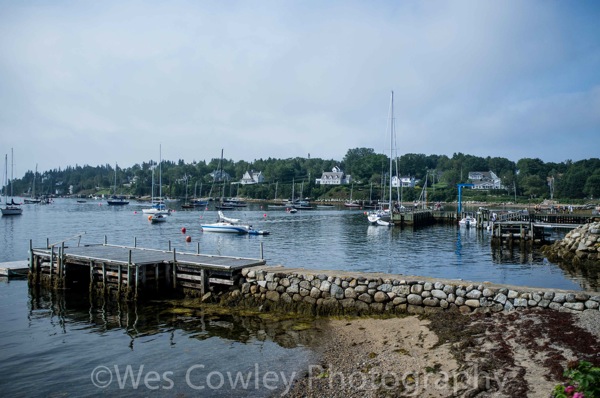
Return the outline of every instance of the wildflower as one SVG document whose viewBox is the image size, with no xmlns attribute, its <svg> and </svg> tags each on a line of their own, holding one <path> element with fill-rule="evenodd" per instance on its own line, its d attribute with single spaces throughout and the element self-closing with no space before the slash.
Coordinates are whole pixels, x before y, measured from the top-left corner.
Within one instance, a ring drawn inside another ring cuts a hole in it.
<svg viewBox="0 0 600 398">
<path fill-rule="evenodd" d="M 565 393 L 568 395 L 573 394 L 575 391 L 575 387 L 571 385 L 569 385 L 569 386 L 565 388 Z"/>
<path fill-rule="evenodd" d="M 575 392 L 573 396 L 573 398 L 584 398 L 584 394 L 580 392 Z"/>
</svg>

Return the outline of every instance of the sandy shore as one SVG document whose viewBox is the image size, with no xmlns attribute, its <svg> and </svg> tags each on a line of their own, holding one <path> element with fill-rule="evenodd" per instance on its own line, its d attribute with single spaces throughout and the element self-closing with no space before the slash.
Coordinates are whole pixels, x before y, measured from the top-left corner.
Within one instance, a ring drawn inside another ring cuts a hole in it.
<svg viewBox="0 0 600 398">
<path fill-rule="evenodd" d="M 562 373 L 569 360 L 586 359 L 600 366 L 600 311 L 586 311 L 580 314 L 552 311 L 529 310 L 504 313 L 463 315 L 456 313 L 444 312 L 426 316 L 411 316 L 387 318 L 355 318 L 326 320 L 322 325 L 322 337 L 315 348 L 319 359 L 298 379 L 287 397 L 396 397 L 407 396 L 430 397 L 506 397 L 523 396 L 548 398 L 554 386 L 562 380 Z"/>
</svg>

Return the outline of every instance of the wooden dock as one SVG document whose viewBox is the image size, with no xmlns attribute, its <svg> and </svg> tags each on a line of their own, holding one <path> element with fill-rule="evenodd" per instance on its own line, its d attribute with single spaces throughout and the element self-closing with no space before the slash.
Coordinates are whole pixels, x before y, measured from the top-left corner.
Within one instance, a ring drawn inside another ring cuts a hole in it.
<svg viewBox="0 0 600 398">
<path fill-rule="evenodd" d="M 6 277 L 10 278 L 19 277 L 26 277 L 28 273 L 29 269 L 29 263 L 26 259 L 21 261 L 16 261 L 10 262 L 0 263 L 0 277 Z"/>
<path fill-rule="evenodd" d="M 107 292 L 129 300 L 177 292 L 181 292 L 193 296 L 202 295 L 218 286 L 233 286 L 239 278 L 243 268 L 267 264 L 264 259 L 207 255 L 197 253 L 177 252 L 173 250 L 164 250 L 104 244 L 75 247 L 66 247 L 63 242 L 60 247 L 40 248 L 31 247 L 28 268 L 31 281 L 36 285 L 46 285 L 51 287 L 64 289 L 89 286 L 91 291 Z"/>
</svg>

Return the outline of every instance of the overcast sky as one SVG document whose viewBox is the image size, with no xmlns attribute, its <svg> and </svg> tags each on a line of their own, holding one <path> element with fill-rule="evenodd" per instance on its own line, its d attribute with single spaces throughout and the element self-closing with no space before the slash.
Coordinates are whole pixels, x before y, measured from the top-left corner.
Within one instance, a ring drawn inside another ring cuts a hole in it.
<svg viewBox="0 0 600 398">
<path fill-rule="evenodd" d="M 161 144 L 163 159 L 190 162 L 218 158 L 223 147 L 226 159 L 251 161 L 263 158 L 315 157 L 342 160 L 348 149 L 365 147 L 389 154 L 388 108 L 392 89 L 394 93 L 398 153 L 452 154 L 458 152 L 480 156 L 504 157 L 516 161 L 524 157 L 539 158 L 548 163 L 600 157 L 600 1 L 424 1 L 128 1 L 0 1 L 0 154 L 15 152 L 15 178 L 38 166 L 39 171 L 74 165 L 115 164 L 125 167 L 158 158 Z"/>
</svg>

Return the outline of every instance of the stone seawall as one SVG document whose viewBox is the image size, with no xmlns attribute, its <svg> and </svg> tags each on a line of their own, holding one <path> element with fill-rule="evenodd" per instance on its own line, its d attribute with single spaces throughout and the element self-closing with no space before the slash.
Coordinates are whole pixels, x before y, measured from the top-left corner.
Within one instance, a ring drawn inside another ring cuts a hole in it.
<svg viewBox="0 0 600 398">
<path fill-rule="evenodd" d="M 558 261 L 576 266 L 580 266 L 600 268 L 600 222 L 593 222 L 579 227 L 569 232 L 562 240 L 558 241 L 551 245 L 542 248 L 543 253 L 547 255 L 550 261 L 556 262 Z"/>
<path fill-rule="evenodd" d="M 457 310 L 464 313 L 476 311 L 496 312 L 530 308 L 542 308 L 563 311 L 598 311 L 600 307 L 600 293 L 520 287 L 487 283 L 475 283 L 458 280 L 436 280 L 428 278 L 371 273 L 352 273 L 340 271 L 319 271 L 281 267 L 259 266 L 243 270 L 241 279 L 225 296 L 224 301 L 243 305 L 260 306 L 264 309 L 280 309 L 326 315 L 342 314 L 425 313 L 446 310 Z"/>
</svg>

